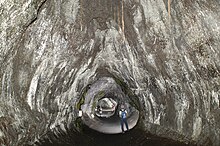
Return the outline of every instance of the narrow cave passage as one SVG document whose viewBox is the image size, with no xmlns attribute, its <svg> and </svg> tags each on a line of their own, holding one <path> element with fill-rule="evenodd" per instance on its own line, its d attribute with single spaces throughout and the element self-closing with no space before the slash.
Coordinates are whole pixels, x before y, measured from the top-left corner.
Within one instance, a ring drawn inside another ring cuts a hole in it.
<svg viewBox="0 0 220 146">
<path fill-rule="evenodd" d="M 82 122 L 90 128 L 99 132 L 107 134 L 117 134 L 122 132 L 121 125 L 120 126 L 121 119 L 119 113 L 122 109 L 121 106 L 126 112 L 126 118 L 125 118 L 128 124 L 129 129 L 130 129 L 134 128 L 138 121 L 139 117 L 139 116 L 138 106 L 136 106 L 134 101 L 133 103 L 131 99 L 132 98 L 138 102 L 139 101 L 135 97 L 131 97 L 131 95 L 127 95 L 125 91 L 124 93 L 122 87 L 118 84 L 116 82 L 113 78 L 105 77 L 101 78 L 92 84 L 86 92 L 84 93 L 82 98 L 84 98 L 83 103 L 81 103 L 79 111 L 80 110 L 81 110 L 83 114 L 82 115 Z"/>
</svg>

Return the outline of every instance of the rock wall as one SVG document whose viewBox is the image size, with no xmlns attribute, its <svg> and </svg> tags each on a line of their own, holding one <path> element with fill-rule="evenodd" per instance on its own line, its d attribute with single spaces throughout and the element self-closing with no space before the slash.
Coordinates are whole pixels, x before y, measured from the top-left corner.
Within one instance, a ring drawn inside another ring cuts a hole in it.
<svg viewBox="0 0 220 146">
<path fill-rule="evenodd" d="M 193 0 L 171 1 L 170 6 L 170 16 L 168 13 L 169 9 L 167 0 L 90 0 L 30 0 L 26 1 L 0 0 L 0 7 L 0 86 L 0 145 L 19 145 L 32 144 L 39 139 L 49 131 L 56 133 L 57 125 L 65 132 L 76 119 L 75 105 L 83 88 L 101 77 L 114 76 L 123 81 L 139 98 L 142 110 L 140 121 L 145 131 L 159 136 L 173 139 L 187 143 L 194 142 L 199 145 L 211 145 L 216 146 L 220 145 L 219 103 L 220 89 L 220 2 L 216 0 Z"/>
</svg>

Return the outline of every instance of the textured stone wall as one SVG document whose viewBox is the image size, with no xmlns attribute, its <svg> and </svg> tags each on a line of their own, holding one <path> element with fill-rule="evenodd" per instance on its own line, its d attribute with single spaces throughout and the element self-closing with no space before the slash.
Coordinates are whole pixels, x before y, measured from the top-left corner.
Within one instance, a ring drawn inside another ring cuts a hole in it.
<svg viewBox="0 0 220 146">
<path fill-rule="evenodd" d="M 193 0 L 171 1 L 171 12 L 169 18 L 167 0 L 126 0 L 122 1 L 110 0 L 25 0 L 0 0 L 0 86 L 0 145 L 20 145 L 31 144 L 39 139 L 49 131 L 55 131 L 58 124 L 64 132 L 73 123 L 76 116 L 74 110 L 75 104 L 80 96 L 81 89 L 101 77 L 114 75 L 125 82 L 128 86 L 139 98 L 143 110 L 141 119 L 145 131 L 159 136 L 173 139 L 187 143 L 193 141 L 199 145 L 220 145 L 219 103 L 220 91 L 220 2 L 216 0 Z"/>
</svg>

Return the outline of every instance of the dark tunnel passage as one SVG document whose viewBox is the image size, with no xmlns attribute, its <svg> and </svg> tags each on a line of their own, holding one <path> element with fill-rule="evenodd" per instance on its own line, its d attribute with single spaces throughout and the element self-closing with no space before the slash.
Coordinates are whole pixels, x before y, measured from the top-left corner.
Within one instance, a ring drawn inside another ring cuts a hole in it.
<svg viewBox="0 0 220 146">
<path fill-rule="evenodd" d="M 122 131 L 120 124 L 121 120 L 119 112 L 124 109 L 126 113 L 126 120 L 128 124 L 129 129 L 130 129 L 134 128 L 137 123 L 139 116 L 138 98 L 130 94 L 130 95 L 125 91 L 120 83 L 117 83 L 113 78 L 107 77 L 103 77 L 98 80 L 92 84 L 91 84 L 89 88 L 83 95 L 83 102 L 80 102 L 80 105 L 78 110 L 82 112 L 82 116 L 81 118 L 83 123 L 92 129 L 93 129 L 99 132 L 109 134 L 114 134 L 121 133 Z"/>
<path fill-rule="evenodd" d="M 119 81 L 112 78 L 101 78 L 94 83 L 84 88 L 82 95 L 78 102 L 76 106 L 76 111 L 82 110 L 83 112 L 82 116 L 77 118 L 72 124 L 69 128 L 65 127 L 68 131 L 64 132 L 61 127 L 57 127 L 57 130 L 48 132 L 44 137 L 38 140 L 34 145 L 41 146 L 104 146 L 102 145 L 109 146 L 193 146 L 193 144 L 187 144 L 179 142 L 169 139 L 150 134 L 143 128 L 142 113 L 139 103 L 138 98 L 134 97 L 129 90 L 124 83 Z M 122 103 L 126 105 L 130 113 L 128 117 L 132 122 L 128 122 L 129 124 L 129 130 L 124 133 L 122 133 L 120 125 L 120 121 L 117 113 Z M 97 106 L 98 106 L 106 102 L 110 104 L 103 104 L 108 107 L 112 104 L 116 104 L 117 107 L 115 108 L 113 113 L 104 114 L 97 112 Z"/>
<path fill-rule="evenodd" d="M 26 1 L 0 0 L 0 67 L 0 146 L 90 146 L 185 146 L 220 146 L 220 39 L 220 0 L 184 0 L 180 1 L 164 0 L 32 0 Z M 128 125 L 124 122 L 125 130 L 130 129 L 124 132 L 121 126 L 120 108 L 122 104 L 128 113 L 127 118 Z"/>
</svg>

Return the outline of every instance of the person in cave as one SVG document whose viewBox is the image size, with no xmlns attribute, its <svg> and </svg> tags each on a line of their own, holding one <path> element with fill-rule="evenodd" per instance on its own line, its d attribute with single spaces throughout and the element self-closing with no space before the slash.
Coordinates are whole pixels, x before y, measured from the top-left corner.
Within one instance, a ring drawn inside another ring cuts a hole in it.
<svg viewBox="0 0 220 146">
<path fill-rule="evenodd" d="M 102 114 L 102 109 L 100 105 L 98 105 L 96 110 L 98 110 L 96 111 L 100 114 Z"/>
<path fill-rule="evenodd" d="M 127 132 L 129 130 L 127 120 L 127 111 L 124 106 L 125 105 L 121 105 L 121 107 L 119 111 L 119 115 L 121 119 L 120 121 L 121 125 L 122 133 L 126 132 L 124 130 L 124 124 L 126 126 Z"/>
</svg>

